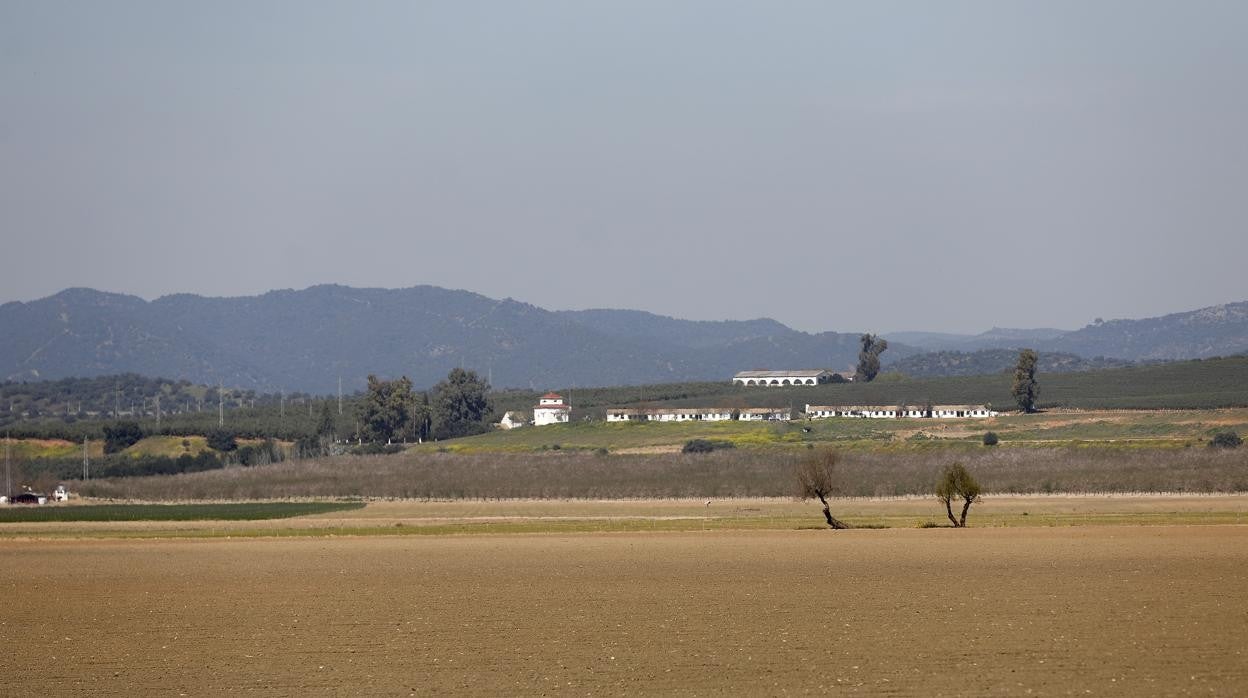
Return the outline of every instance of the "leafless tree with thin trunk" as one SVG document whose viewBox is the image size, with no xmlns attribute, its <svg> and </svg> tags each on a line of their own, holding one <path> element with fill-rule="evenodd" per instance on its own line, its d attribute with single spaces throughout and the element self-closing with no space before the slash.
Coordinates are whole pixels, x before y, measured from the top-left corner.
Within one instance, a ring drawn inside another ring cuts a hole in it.
<svg viewBox="0 0 1248 698">
<path fill-rule="evenodd" d="M 832 516 L 828 499 L 836 491 L 836 456 L 833 451 L 828 450 L 815 453 L 799 461 L 795 472 L 798 485 L 798 497 L 803 500 L 817 498 L 821 503 L 824 516 L 828 526 L 833 529 L 847 529 L 849 525 Z"/>
</svg>

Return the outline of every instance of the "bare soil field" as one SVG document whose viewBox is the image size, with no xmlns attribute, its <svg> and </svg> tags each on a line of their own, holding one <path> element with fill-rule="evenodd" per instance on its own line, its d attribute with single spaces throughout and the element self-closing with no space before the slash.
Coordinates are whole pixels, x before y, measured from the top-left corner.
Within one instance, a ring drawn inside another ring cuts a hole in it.
<svg viewBox="0 0 1248 698">
<path fill-rule="evenodd" d="M 5 597 L 0 624 L 4 673 L 34 693 L 73 695 L 249 693 L 259 695 L 358 694 L 755 694 L 804 693 L 918 695 L 1112 694 L 1116 695 L 1241 694 L 1248 676 L 1248 526 L 1098 527 L 1069 528 L 651 533 L 205 541 L 0 541 L 0 585 Z"/>
</svg>

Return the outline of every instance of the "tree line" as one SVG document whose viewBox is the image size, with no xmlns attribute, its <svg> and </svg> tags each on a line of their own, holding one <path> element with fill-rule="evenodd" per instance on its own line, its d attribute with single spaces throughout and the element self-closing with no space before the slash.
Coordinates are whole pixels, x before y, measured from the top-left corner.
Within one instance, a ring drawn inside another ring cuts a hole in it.
<svg viewBox="0 0 1248 698">
<path fill-rule="evenodd" d="M 364 437 L 373 442 L 415 441 L 438 440 L 473 435 L 488 431 L 494 416 L 494 406 L 488 383 L 473 371 L 456 368 L 429 391 L 415 392 L 409 379 L 405 376 L 395 380 L 382 380 L 373 375 L 368 376 L 368 387 L 361 405 L 361 420 Z"/>
</svg>

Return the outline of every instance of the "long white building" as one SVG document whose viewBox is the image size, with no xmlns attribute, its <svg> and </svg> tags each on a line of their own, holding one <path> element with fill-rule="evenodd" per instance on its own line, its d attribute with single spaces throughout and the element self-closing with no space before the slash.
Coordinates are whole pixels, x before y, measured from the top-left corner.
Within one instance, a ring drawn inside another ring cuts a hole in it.
<svg viewBox="0 0 1248 698">
<path fill-rule="evenodd" d="M 611 422 L 636 421 L 680 422 L 691 421 L 729 421 L 733 419 L 733 408 L 706 407 L 704 408 L 609 408 L 606 413 L 606 421 Z"/>
<path fill-rule="evenodd" d="M 792 386 L 811 386 L 830 382 L 832 378 L 832 372 L 820 369 L 811 369 L 807 370 L 750 370 L 738 372 L 733 379 L 734 384 L 749 386 L 765 386 L 769 387 Z"/>
<path fill-rule="evenodd" d="M 786 421 L 791 419 L 791 408 L 753 408 L 697 407 L 695 408 L 607 408 L 606 413 L 606 421 L 612 422 L 648 421 L 667 422 L 712 421 L 731 421 L 735 419 L 742 421 Z"/>
<path fill-rule="evenodd" d="M 821 406 L 806 404 L 805 414 L 810 418 L 831 418 L 835 417 L 880 419 L 911 418 L 943 418 L 947 419 L 966 418 L 989 418 L 1000 414 L 983 405 L 934 405 L 929 409 L 925 406 L 915 406 L 883 405 L 871 406 L 855 405 Z"/>
</svg>

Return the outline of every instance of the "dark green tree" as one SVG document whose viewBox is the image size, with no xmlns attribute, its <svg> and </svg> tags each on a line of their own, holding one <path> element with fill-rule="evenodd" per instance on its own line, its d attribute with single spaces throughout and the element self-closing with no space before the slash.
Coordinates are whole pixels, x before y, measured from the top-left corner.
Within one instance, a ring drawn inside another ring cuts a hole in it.
<svg viewBox="0 0 1248 698">
<path fill-rule="evenodd" d="M 1218 448 L 1233 449 L 1237 448 L 1242 445 L 1243 439 L 1236 433 L 1232 431 L 1225 431 L 1215 434 L 1209 443 L 1210 447 Z"/>
<path fill-rule="evenodd" d="M 961 463 L 954 463 L 945 469 L 936 487 L 936 497 L 943 503 L 948 516 L 954 527 L 965 527 L 968 511 L 972 504 L 981 498 L 981 487 Z M 960 518 L 955 518 L 952 509 L 952 501 L 959 497 L 963 501 Z"/>
<path fill-rule="evenodd" d="M 413 439 L 423 443 L 432 437 L 433 423 L 433 412 L 428 392 L 422 392 L 419 399 L 413 408 L 412 423 Z"/>
<path fill-rule="evenodd" d="M 103 427 L 105 447 L 105 454 L 117 453 L 140 441 L 145 435 L 137 422 L 129 421 L 122 421 L 112 425 L 107 425 Z"/>
<path fill-rule="evenodd" d="M 860 336 L 861 348 L 858 359 L 858 363 L 855 375 L 855 381 L 869 382 L 875 379 L 880 370 L 880 354 L 888 348 L 888 342 L 877 335 L 867 333 Z"/>
<path fill-rule="evenodd" d="M 336 437 L 336 421 L 334 413 L 329 401 L 323 402 L 315 433 L 319 437 L 333 439 Z"/>
<path fill-rule="evenodd" d="M 369 375 L 367 392 L 363 400 L 361 417 L 363 424 L 364 438 L 370 441 L 390 443 L 394 439 L 403 437 L 409 427 L 415 400 L 410 379 L 404 376 L 397 380 L 383 381 L 373 375 Z"/>
<path fill-rule="evenodd" d="M 1038 359 L 1037 353 L 1031 349 L 1023 349 L 1019 354 L 1018 361 L 1015 369 L 1012 393 L 1020 409 L 1026 413 L 1034 412 L 1036 408 L 1036 403 L 1039 393 L 1039 387 L 1035 377 Z"/>
<path fill-rule="evenodd" d="M 432 390 L 432 415 L 433 437 L 443 439 L 482 433 L 488 430 L 493 416 L 493 404 L 489 394 L 489 385 L 474 372 L 456 368 L 451 371 L 446 379 L 438 383 Z"/>
<path fill-rule="evenodd" d="M 238 448 L 235 432 L 228 429 L 217 429 L 207 433 L 207 445 L 214 450 L 223 453 L 234 451 Z"/>
</svg>

